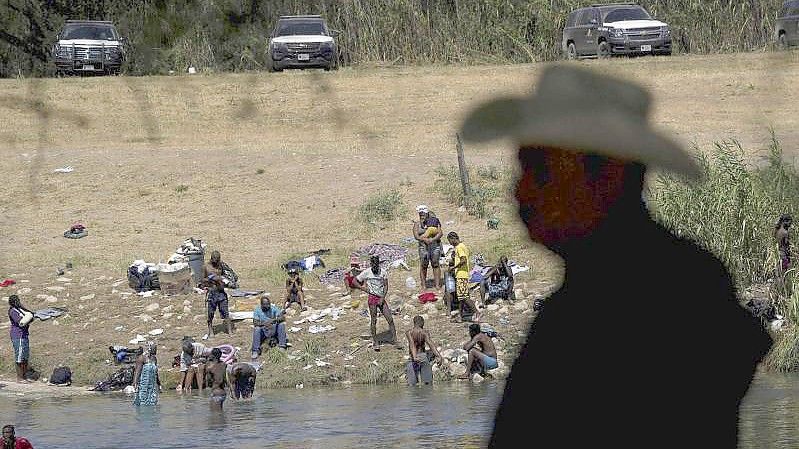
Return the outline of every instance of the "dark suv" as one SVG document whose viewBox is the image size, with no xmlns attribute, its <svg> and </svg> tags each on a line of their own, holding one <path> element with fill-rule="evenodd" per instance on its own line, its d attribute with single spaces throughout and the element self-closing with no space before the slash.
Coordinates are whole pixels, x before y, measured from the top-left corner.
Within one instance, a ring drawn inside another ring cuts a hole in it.
<svg viewBox="0 0 799 449">
<path fill-rule="evenodd" d="M 786 48 L 789 46 L 799 44 L 799 0 L 792 0 L 784 3 L 781 9 L 775 25 L 777 45 L 781 48 Z"/>
<path fill-rule="evenodd" d="M 671 34 L 668 24 L 653 19 L 645 9 L 632 3 L 622 4 L 598 4 L 578 9 L 569 14 L 563 32 L 562 49 L 567 59 L 575 59 L 586 56 L 595 56 L 599 58 L 605 58 L 615 55 L 634 55 L 643 54 L 668 55 L 672 53 Z"/>
<path fill-rule="evenodd" d="M 285 68 L 306 68 L 313 67 L 328 70 L 337 69 L 337 44 L 324 19 L 317 15 L 306 15 L 302 16 L 284 16 L 280 17 L 270 37 L 267 50 L 267 67 L 269 71 L 281 71 Z"/>
</svg>

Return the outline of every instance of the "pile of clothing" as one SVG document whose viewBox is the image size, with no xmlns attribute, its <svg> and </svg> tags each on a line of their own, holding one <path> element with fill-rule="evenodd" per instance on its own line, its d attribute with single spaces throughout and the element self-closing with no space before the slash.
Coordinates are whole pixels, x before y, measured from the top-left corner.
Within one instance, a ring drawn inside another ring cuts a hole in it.
<svg viewBox="0 0 799 449">
<path fill-rule="evenodd" d="M 83 224 L 75 223 L 68 230 L 64 232 L 64 238 L 78 239 L 84 237 L 88 235 L 88 231 Z"/>
<path fill-rule="evenodd" d="M 189 262 L 188 254 L 204 254 L 207 245 L 201 240 L 190 237 L 184 241 L 168 260 L 168 263 Z"/>
<path fill-rule="evenodd" d="M 306 271 L 311 271 L 316 268 L 320 267 L 324 268 L 326 266 L 322 260 L 318 255 L 313 254 L 301 260 L 291 260 L 283 264 L 282 267 L 284 270 L 288 271 L 292 269 Z"/>
<path fill-rule="evenodd" d="M 320 283 L 328 285 L 333 285 L 342 284 L 344 280 L 345 274 L 347 269 L 343 267 L 338 267 L 329 270 L 322 274 L 319 278 Z"/>
<path fill-rule="evenodd" d="M 90 391 L 117 391 L 122 390 L 133 383 L 134 373 L 134 366 L 126 366 L 109 375 L 107 379 L 96 382 L 95 386 Z"/>
<path fill-rule="evenodd" d="M 115 345 L 113 346 L 109 346 L 109 350 L 112 355 L 115 364 L 127 364 L 134 363 L 137 356 L 143 354 L 143 348 L 144 347 L 140 346 L 136 349 L 130 349 L 124 346 Z"/>
<path fill-rule="evenodd" d="M 357 258 L 362 261 L 361 267 L 365 269 L 369 264 L 370 257 L 376 255 L 380 257 L 381 264 L 381 268 L 388 270 L 391 267 L 395 267 L 404 264 L 408 254 L 408 249 L 402 246 L 398 245 L 383 243 L 374 243 L 361 248 L 350 255 L 351 258 Z"/>
<path fill-rule="evenodd" d="M 146 262 L 142 260 L 136 260 L 128 267 L 128 278 L 129 286 L 137 292 L 143 292 L 151 290 L 160 289 L 160 285 L 158 278 L 156 264 Z"/>
</svg>

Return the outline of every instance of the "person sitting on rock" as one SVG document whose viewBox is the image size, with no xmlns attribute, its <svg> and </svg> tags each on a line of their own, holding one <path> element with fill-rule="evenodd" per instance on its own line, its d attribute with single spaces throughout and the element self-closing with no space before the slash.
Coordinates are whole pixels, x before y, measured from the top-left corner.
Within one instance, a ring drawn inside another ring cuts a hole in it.
<svg viewBox="0 0 799 449">
<path fill-rule="evenodd" d="M 284 306 L 284 310 L 288 310 L 288 309 L 292 303 L 298 303 L 302 311 L 308 310 L 304 301 L 303 282 L 296 268 L 290 268 L 288 271 L 288 278 L 286 281 L 286 301 Z"/>
<path fill-rule="evenodd" d="M 285 315 L 283 310 L 272 304 L 268 295 L 264 294 L 261 298 L 260 305 L 255 308 L 253 312 L 253 323 L 254 327 L 252 341 L 252 359 L 255 360 L 260 356 L 262 343 L 267 340 L 276 337 L 278 341 L 278 348 L 285 351 L 287 347 L 287 340 L 285 326 Z"/>
<path fill-rule="evenodd" d="M 500 257 L 497 265 L 491 268 L 486 272 L 480 285 L 480 290 L 481 300 L 483 304 L 487 304 L 486 299 L 486 293 L 488 296 L 488 303 L 492 302 L 498 299 L 504 299 L 515 300 L 514 289 L 514 279 L 512 271 L 508 263 L 508 258 L 504 255 Z"/>
<path fill-rule="evenodd" d="M 410 359 L 408 362 L 406 375 L 409 386 L 414 386 L 421 381 L 426 385 L 432 384 L 433 379 L 431 363 L 440 363 L 443 359 L 431 337 L 429 331 L 424 328 L 424 318 L 418 315 L 413 317 L 413 323 L 414 327 L 406 332 L 406 336 L 408 340 Z"/>
<path fill-rule="evenodd" d="M 458 379 L 471 379 L 471 374 L 477 372 L 484 375 L 487 370 L 498 368 L 497 355 L 496 350 L 493 342 L 489 336 L 482 332 L 480 325 L 476 323 L 472 323 L 469 327 L 469 332 L 471 340 L 464 345 L 463 349 L 468 352 L 467 364 L 465 373 L 458 377 Z M 481 348 L 478 351 L 477 347 Z"/>
</svg>

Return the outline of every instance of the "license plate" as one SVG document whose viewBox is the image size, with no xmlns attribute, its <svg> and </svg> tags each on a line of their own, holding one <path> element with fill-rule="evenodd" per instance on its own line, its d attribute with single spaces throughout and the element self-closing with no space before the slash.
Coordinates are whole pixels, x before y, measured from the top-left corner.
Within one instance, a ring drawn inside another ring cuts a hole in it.
<svg viewBox="0 0 799 449">
<path fill-rule="evenodd" d="M 298 60 L 301 61 L 308 61 L 309 59 L 310 54 L 298 54 Z"/>
<path fill-rule="evenodd" d="M 92 65 L 83 65 L 83 70 L 94 70 L 94 66 Z"/>
<path fill-rule="evenodd" d="M 646 52 L 651 51 L 652 49 L 651 45 L 642 45 L 641 47 L 641 51 Z"/>
</svg>

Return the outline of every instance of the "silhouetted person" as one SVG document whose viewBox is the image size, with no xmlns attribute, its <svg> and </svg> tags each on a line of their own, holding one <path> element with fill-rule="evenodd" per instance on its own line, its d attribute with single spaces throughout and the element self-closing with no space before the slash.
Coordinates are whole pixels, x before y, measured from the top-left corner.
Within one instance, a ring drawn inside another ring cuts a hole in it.
<svg viewBox="0 0 799 449">
<path fill-rule="evenodd" d="M 719 260 L 690 241 L 678 238 L 650 218 L 641 197 L 646 166 L 658 166 L 694 179 L 702 174 L 691 157 L 647 125 L 650 95 L 638 86 L 571 66 L 547 67 L 533 97 L 499 100 L 479 107 L 466 119 L 461 131 L 467 140 L 486 140 L 504 135 L 518 141 L 522 172 L 516 192 L 520 214 L 532 239 L 545 245 L 565 260 L 564 284 L 547 300 L 531 326 L 527 340 L 511 370 L 488 447 L 666 447 L 737 447 L 738 407 L 752 379 L 757 364 L 770 348 L 771 339 L 758 321 L 739 306 L 729 273 Z"/>
<path fill-rule="evenodd" d="M 780 215 L 780 217 L 775 227 L 774 236 L 777 241 L 780 260 L 780 264 L 783 275 L 790 267 L 792 258 L 790 241 L 789 236 L 789 229 L 792 224 L 792 217 L 787 214 Z"/>
</svg>

